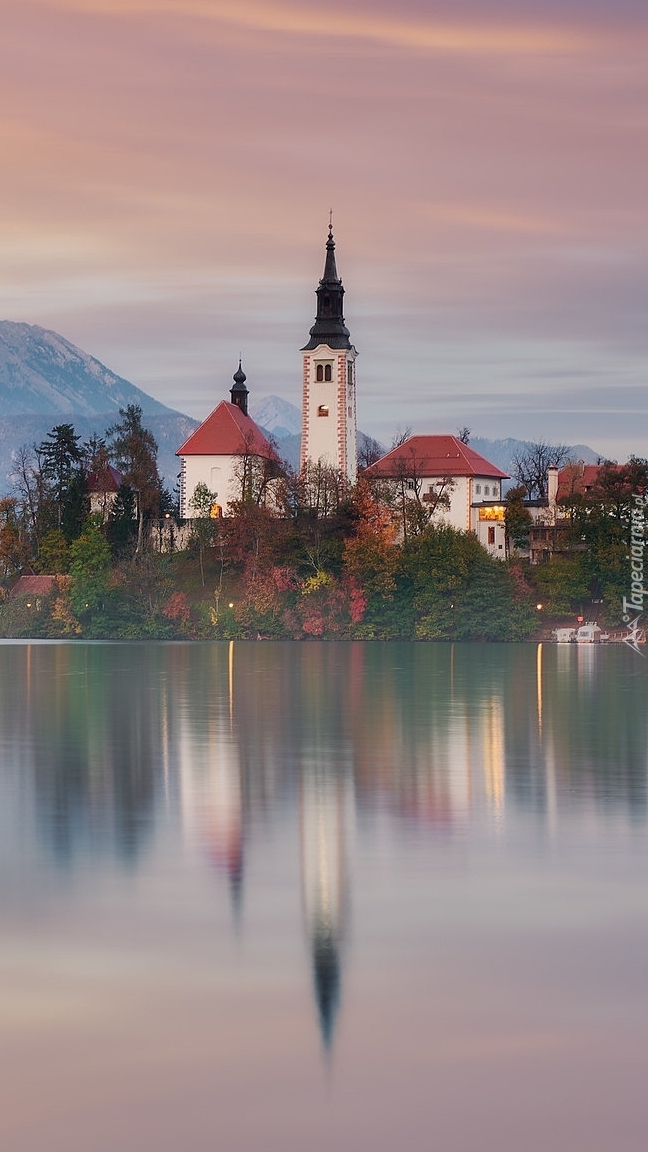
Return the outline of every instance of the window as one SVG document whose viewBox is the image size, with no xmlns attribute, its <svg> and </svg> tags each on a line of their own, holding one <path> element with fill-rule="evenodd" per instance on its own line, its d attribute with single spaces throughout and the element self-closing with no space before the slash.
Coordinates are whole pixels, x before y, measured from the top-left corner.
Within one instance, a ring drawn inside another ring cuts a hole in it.
<svg viewBox="0 0 648 1152">
<path fill-rule="evenodd" d="M 332 366 L 330 363 L 326 364 L 318 363 L 316 366 L 316 382 L 330 382 L 332 379 Z"/>
<path fill-rule="evenodd" d="M 487 484 L 484 488 L 484 494 L 485 496 L 489 496 L 490 494 L 490 488 Z"/>
<path fill-rule="evenodd" d="M 353 383 L 353 365 L 350 361 L 347 365 L 347 383 L 352 386 Z"/>
<path fill-rule="evenodd" d="M 332 369 L 330 364 L 326 364 L 324 367 L 324 381 L 330 382 L 332 378 Z"/>
<path fill-rule="evenodd" d="M 352 407 L 348 407 L 348 415 L 349 419 L 351 419 L 353 415 L 353 412 Z"/>
<path fill-rule="evenodd" d="M 476 494 L 481 494 L 481 486 L 480 484 L 476 484 L 475 486 L 475 490 Z"/>
<path fill-rule="evenodd" d="M 317 412 L 318 417 L 329 417 L 329 409 L 328 405 L 319 405 Z"/>
<path fill-rule="evenodd" d="M 411 480 L 407 480 L 407 489 L 411 491 L 415 491 L 416 489 L 415 481 Z"/>
<path fill-rule="evenodd" d="M 318 364 L 316 367 L 316 381 L 321 383 L 324 379 L 324 368 L 322 364 Z"/>
<path fill-rule="evenodd" d="M 495 545 L 495 526 L 488 526 L 488 545 Z"/>
</svg>

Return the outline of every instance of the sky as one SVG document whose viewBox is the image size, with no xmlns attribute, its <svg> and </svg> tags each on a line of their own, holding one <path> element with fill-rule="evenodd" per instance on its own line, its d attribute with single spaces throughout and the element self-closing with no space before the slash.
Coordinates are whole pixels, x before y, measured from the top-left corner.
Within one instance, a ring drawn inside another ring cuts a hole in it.
<svg viewBox="0 0 648 1152">
<path fill-rule="evenodd" d="M 0 0 L 0 317 L 51 327 L 166 404 L 201 419 L 226 395 L 241 353 L 253 402 L 271 393 L 301 403 L 301 356 L 313 318 L 331 206 L 348 323 L 358 353 L 358 418 L 361 429 L 388 444 L 396 431 L 450 432 L 467 425 L 475 435 L 580 442 L 616 459 L 648 454 L 648 226 L 648 7 L 640 0 L 378 0 L 171 0 Z"/>
</svg>

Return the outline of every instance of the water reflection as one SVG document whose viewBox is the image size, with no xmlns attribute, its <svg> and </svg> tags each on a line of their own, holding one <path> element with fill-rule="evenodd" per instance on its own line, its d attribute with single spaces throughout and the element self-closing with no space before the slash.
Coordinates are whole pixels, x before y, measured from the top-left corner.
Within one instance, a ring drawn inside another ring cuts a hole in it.
<svg viewBox="0 0 648 1152">
<path fill-rule="evenodd" d="M 263 828 L 287 810 L 298 834 L 304 931 L 311 957 L 315 1006 L 325 1049 L 332 1045 L 350 925 L 353 844 L 356 816 L 384 810 L 395 826 L 432 836 L 453 832 L 504 836 L 514 815 L 529 812 L 555 837 L 563 820 L 624 813 L 631 823 L 645 823 L 648 729 L 645 663 L 626 649 L 519 645 L 491 646 L 236 643 L 207 645 L 3 644 L 0 650 L 0 761 L 4 806 L 14 804 L 14 823 L 64 868 L 107 855 L 134 869 L 161 825 L 178 827 L 189 850 L 208 861 L 229 885 L 234 924 L 244 932 L 243 896 L 247 853 L 263 841 Z"/>
</svg>

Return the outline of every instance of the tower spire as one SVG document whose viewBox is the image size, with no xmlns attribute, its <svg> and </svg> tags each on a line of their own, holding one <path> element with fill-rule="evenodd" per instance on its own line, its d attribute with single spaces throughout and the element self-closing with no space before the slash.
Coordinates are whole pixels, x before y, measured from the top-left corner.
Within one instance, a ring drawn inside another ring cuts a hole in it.
<svg viewBox="0 0 648 1152">
<path fill-rule="evenodd" d="M 246 376 L 242 369 L 241 357 L 239 357 L 239 363 L 237 371 L 233 375 L 234 384 L 230 390 L 231 402 L 240 408 L 244 415 L 248 415 L 248 399 L 249 391 L 246 386 Z"/>
</svg>

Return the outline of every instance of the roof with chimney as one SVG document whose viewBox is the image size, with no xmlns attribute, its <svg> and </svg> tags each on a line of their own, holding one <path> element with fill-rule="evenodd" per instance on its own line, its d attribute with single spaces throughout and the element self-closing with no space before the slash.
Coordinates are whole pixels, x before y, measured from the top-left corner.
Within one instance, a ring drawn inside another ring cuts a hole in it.
<svg viewBox="0 0 648 1152">
<path fill-rule="evenodd" d="M 420 477 L 471 476 L 500 479 L 508 479 L 508 475 L 453 435 L 414 435 L 363 471 L 363 476 L 368 479 L 394 479 L 409 475 Z"/>
<path fill-rule="evenodd" d="M 218 405 L 177 451 L 176 456 L 233 456 L 252 455 L 271 460 L 278 460 L 277 454 L 267 438 L 253 420 L 240 409 L 236 404 L 223 400 Z"/>
<path fill-rule="evenodd" d="M 562 499 L 575 494 L 584 495 L 594 488 L 597 483 L 602 466 L 598 465 L 586 464 L 582 460 L 575 463 L 570 463 L 558 471 L 558 484 L 557 499 Z"/>
</svg>

